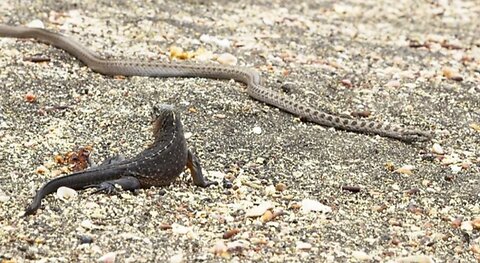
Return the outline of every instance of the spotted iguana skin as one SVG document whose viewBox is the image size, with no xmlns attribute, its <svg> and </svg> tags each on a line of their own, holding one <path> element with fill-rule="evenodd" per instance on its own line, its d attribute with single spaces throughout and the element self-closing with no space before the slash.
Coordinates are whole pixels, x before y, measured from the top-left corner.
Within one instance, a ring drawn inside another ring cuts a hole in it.
<svg viewBox="0 0 480 263">
<path fill-rule="evenodd" d="M 53 179 L 42 186 L 35 196 L 32 202 L 25 211 L 25 215 L 31 215 L 40 207 L 42 199 L 47 195 L 57 190 L 59 187 L 64 186 L 78 190 L 90 187 L 95 187 L 101 191 L 112 191 L 116 184 L 121 186 L 124 190 L 132 190 L 142 188 L 147 188 L 153 186 L 164 186 L 169 184 L 173 181 L 188 167 L 193 177 L 194 184 L 201 187 L 207 187 L 218 182 L 209 181 L 205 178 L 202 173 L 199 161 L 195 155 L 187 148 L 179 113 L 174 110 L 172 106 L 166 105 L 162 105 L 154 108 L 153 131 L 155 140 L 153 144 L 133 158 L 120 161 L 112 162 L 68 175 Z"/>
</svg>

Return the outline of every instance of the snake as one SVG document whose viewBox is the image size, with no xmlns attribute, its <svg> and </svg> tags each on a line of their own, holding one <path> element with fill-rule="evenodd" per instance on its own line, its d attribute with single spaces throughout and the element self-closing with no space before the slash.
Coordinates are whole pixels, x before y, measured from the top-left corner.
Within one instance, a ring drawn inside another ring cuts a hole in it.
<svg viewBox="0 0 480 263">
<path fill-rule="evenodd" d="M 79 60 L 94 72 L 110 76 L 135 76 L 158 77 L 190 77 L 233 80 L 247 84 L 246 90 L 249 96 L 256 100 L 275 107 L 297 116 L 302 120 L 337 129 L 360 133 L 377 135 L 411 143 L 431 140 L 432 136 L 431 132 L 419 130 L 392 124 L 368 120 L 358 119 L 335 115 L 316 108 L 294 99 L 286 95 L 263 86 L 260 72 L 251 68 L 218 64 L 185 63 L 179 62 L 151 62 L 126 59 L 106 59 L 93 52 L 72 38 L 45 29 L 21 26 L 0 25 L 0 37 L 21 38 L 33 39 L 64 50 Z"/>
</svg>

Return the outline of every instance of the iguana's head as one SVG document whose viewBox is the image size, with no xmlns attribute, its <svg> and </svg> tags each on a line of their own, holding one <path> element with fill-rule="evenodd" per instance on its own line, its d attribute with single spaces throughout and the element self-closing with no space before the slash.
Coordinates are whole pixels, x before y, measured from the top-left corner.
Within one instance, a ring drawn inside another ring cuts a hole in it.
<svg viewBox="0 0 480 263">
<path fill-rule="evenodd" d="M 182 130 L 181 124 L 180 117 L 179 113 L 175 111 L 174 107 L 172 105 L 164 104 L 153 105 L 152 116 L 153 133 L 157 140 L 159 135 L 166 133 L 171 133 L 178 129 Z"/>
</svg>

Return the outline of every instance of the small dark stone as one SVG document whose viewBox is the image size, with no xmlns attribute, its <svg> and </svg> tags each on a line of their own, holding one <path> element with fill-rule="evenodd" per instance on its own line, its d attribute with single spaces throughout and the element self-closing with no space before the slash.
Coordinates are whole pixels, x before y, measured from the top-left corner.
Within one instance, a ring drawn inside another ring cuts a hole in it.
<svg viewBox="0 0 480 263">
<path fill-rule="evenodd" d="M 89 236 L 79 236 L 80 245 L 81 244 L 89 244 L 93 243 L 93 238 Z"/>
<path fill-rule="evenodd" d="M 28 250 L 28 247 L 26 246 L 20 246 L 19 245 L 18 250 L 24 252 Z"/>
<path fill-rule="evenodd" d="M 447 174 L 449 175 L 445 175 L 444 178 L 446 181 L 453 181 L 455 179 L 455 175 L 451 174 Z"/>
<path fill-rule="evenodd" d="M 223 183 L 223 187 L 226 189 L 229 189 L 233 187 L 233 183 L 229 180 L 224 178 L 222 182 Z"/>
<path fill-rule="evenodd" d="M 418 188 L 413 188 L 411 189 L 406 191 L 407 194 L 410 195 L 415 195 L 420 193 L 420 189 Z"/>
<path fill-rule="evenodd" d="M 349 191 L 355 193 L 357 193 L 361 191 L 361 187 L 357 186 L 342 185 L 344 186 L 340 187 L 343 189 L 341 190 Z"/>
<path fill-rule="evenodd" d="M 428 154 L 430 153 L 426 154 L 425 154 L 421 156 L 422 160 L 429 161 L 430 161 L 430 162 L 435 160 L 436 158 L 437 157 L 433 154 Z"/>
<path fill-rule="evenodd" d="M 295 88 L 295 84 L 291 82 L 286 82 L 284 83 L 280 86 L 283 92 L 285 92 L 287 94 L 293 93 L 292 92 Z"/>
</svg>

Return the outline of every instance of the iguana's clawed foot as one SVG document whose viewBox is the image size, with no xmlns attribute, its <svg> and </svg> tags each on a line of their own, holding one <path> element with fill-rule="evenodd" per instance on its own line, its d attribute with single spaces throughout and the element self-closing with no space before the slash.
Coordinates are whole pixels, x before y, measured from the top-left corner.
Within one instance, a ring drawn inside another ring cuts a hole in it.
<svg viewBox="0 0 480 263">
<path fill-rule="evenodd" d="M 108 181 L 109 182 L 105 182 L 99 183 L 101 184 L 87 186 L 86 188 L 96 188 L 96 190 L 91 193 L 93 194 L 104 193 L 110 195 L 118 194 L 120 191 L 115 185 Z"/>
<path fill-rule="evenodd" d="M 218 182 L 209 180 L 204 177 L 202 171 L 200 163 L 198 158 L 189 150 L 188 149 L 187 163 L 187 167 L 188 167 L 190 171 L 195 185 L 200 187 L 204 187 L 205 188 L 211 185 L 218 185 Z"/>
<path fill-rule="evenodd" d="M 119 190 L 116 186 L 116 184 L 120 186 L 123 191 L 128 190 L 132 191 L 141 188 L 140 181 L 136 178 L 131 176 L 127 176 L 115 180 L 107 181 L 87 186 L 84 188 L 96 188 L 96 190 L 92 193 L 98 193 L 102 192 L 108 194 L 118 194 Z"/>
<path fill-rule="evenodd" d="M 196 182 L 197 187 L 198 186 L 203 187 L 205 188 L 208 187 L 212 185 L 216 185 L 220 184 L 216 181 L 214 181 L 208 180 L 204 178 L 204 181 L 202 182 L 197 184 Z"/>
</svg>

